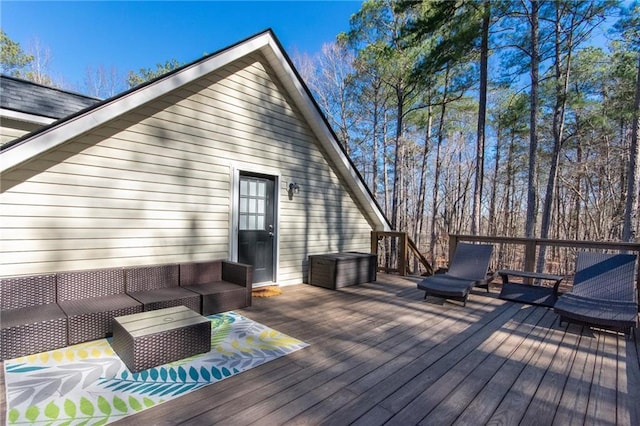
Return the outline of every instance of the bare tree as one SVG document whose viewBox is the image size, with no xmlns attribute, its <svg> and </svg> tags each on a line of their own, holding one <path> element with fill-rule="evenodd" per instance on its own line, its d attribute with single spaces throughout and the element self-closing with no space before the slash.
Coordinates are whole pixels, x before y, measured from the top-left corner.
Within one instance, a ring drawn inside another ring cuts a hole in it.
<svg viewBox="0 0 640 426">
<path fill-rule="evenodd" d="M 27 52 L 34 58 L 27 66 L 27 71 L 25 74 L 25 78 L 36 83 L 49 86 L 56 86 L 56 85 L 50 75 L 50 68 L 52 60 L 52 54 L 50 48 L 47 46 L 42 44 L 37 36 L 30 41 L 27 47 Z"/>
<path fill-rule="evenodd" d="M 354 112 L 353 102 L 348 85 L 350 77 L 353 73 L 353 55 L 340 43 L 335 42 L 323 44 L 319 53 L 312 57 L 297 55 L 294 59 L 298 69 L 332 126 L 336 130 L 341 143 L 349 153 L 351 149 L 350 138 L 351 130 L 356 124 L 357 116 Z"/>
<path fill-rule="evenodd" d="M 86 67 L 84 83 L 84 93 L 99 98 L 109 98 L 125 90 L 126 86 L 125 77 L 119 73 L 116 67 L 112 67 L 108 68 L 103 65 L 99 65 L 95 68 L 90 66 Z"/>
</svg>

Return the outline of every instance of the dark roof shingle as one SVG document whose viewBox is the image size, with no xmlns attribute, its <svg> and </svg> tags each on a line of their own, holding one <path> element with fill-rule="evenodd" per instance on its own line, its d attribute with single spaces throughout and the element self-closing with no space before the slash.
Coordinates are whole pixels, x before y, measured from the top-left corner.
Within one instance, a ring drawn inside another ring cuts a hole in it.
<svg viewBox="0 0 640 426">
<path fill-rule="evenodd" d="M 45 86 L 21 79 L 4 75 L 0 75 L 0 107 L 5 109 L 49 118 L 58 119 L 65 117 L 97 103 L 101 100 L 99 99 L 55 88 Z"/>
</svg>

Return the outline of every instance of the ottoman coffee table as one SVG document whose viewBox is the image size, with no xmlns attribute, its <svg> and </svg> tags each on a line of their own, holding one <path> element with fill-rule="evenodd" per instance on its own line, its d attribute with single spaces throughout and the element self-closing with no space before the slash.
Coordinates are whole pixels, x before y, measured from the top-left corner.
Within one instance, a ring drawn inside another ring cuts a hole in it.
<svg viewBox="0 0 640 426">
<path fill-rule="evenodd" d="M 112 344 L 113 348 L 127 366 L 131 372 L 136 372 L 209 351 L 211 347 L 211 328 L 210 321 L 196 312 L 184 306 L 178 306 L 123 316 L 115 317 L 113 323 L 113 337 Z"/>
</svg>

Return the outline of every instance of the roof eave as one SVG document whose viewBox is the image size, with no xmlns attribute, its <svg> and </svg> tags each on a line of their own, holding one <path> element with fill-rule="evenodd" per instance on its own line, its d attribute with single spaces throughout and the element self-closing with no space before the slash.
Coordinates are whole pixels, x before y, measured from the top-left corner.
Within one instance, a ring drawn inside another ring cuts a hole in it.
<svg viewBox="0 0 640 426">
<path fill-rule="evenodd" d="M 12 119 L 17 121 L 40 125 L 48 125 L 57 120 L 55 118 L 18 111 L 13 110 L 5 108 L 0 108 L 0 117 L 5 118 Z"/>
<path fill-rule="evenodd" d="M 308 122 L 316 136 L 342 175 L 355 185 L 352 189 L 359 201 L 369 208 L 379 230 L 390 230 L 389 223 L 371 195 L 359 174 L 343 150 L 309 92 L 300 79 L 273 33 L 268 30 L 257 35 L 142 86 L 91 107 L 21 139 L 14 144 L 0 152 L 0 173 L 4 173 L 67 141 L 91 130 L 101 124 L 114 119 L 167 93 L 187 84 L 253 52 L 261 51 L 274 69 L 283 74 L 281 79 Z"/>
<path fill-rule="evenodd" d="M 100 124 L 116 118 L 165 94 L 180 87 L 260 48 L 267 44 L 269 38 L 268 33 L 263 33 L 253 38 L 201 61 L 196 62 L 182 69 L 178 72 L 168 75 L 138 89 L 113 98 L 86 110 L 80 114 L 62 120 L 49 128 L 37 132 L 21 140 L 16 144 L 1 152 L 0 173 L 6 172 L 24 163 L 35 156 L 52 149 L 70 139 L 89 131 Z"/>
</svg>

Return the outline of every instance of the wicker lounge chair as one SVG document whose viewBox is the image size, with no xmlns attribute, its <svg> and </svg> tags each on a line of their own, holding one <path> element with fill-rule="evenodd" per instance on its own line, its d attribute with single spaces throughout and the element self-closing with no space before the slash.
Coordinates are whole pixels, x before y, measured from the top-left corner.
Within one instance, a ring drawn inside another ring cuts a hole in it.
<svg viewBox="0 0 640 426">
<path fill-rule="evenodd" d="M 487 274 L 493 249 L 493 245 L 479 244 L 459 243 L 456 247 L 454 255 L 447 272 L 443 274 L 437 274 L 427 277 L 417 285 L 418 289 L 425 291 L 424 299 L 431 295 L 451 299 L 462 300 L 465 306 L 470 290 L 475 286 L 487 286 L 493 277 L 488 277 Z"/>
<path fill-rule="evenodd" d="M 197 312 L 200 312 L 200 295 L 196 293 L 179 286 L 179 264 L 165 265 L 133 267 L 125 269 L 126 285 L 126 292 L 132 297 L 142 303 L 144 307 L 144 311 L 148 311 L 177 306 L 185 306 Z"/>
<path fill-rule="evenodd" d="M 60 348 L 67 346 L 67 318 L 65 314 L 56 303 L 56 274 L 4 278 L 0 280 L 0 305 L 1 309 L 0 352 L 0 360 L 11 359 L 22 356 Z"/>
<path fill-rule="evenodd" d="M 554 306 L 554 310 L 560 317 L 560 322 L 571 322 L 595 326 L 624 332 L 627 336 L 631 336 L 633 329 L 637 326 L 638 316 L 638 307 L 637 290 L 635 286 L 635 271 L 636 255 L 622 254 L 607 254 L 588 252 L 582 252 L 578 254 L 576 265 L 576 273 L 572 291 L 559 297 Z"/>
<path fill-rule="evenodd" d="M 78 343 L 106 337 L 111 335 L 113 330 L 112 323 L 114 317 L 142 312 L 142 304 L 125 293 L 124 269 L 120 268 L 106 269 L 57 273 L 58 303 L 68 317 L 68 343 L 72 345 Z"/>
</svg>

